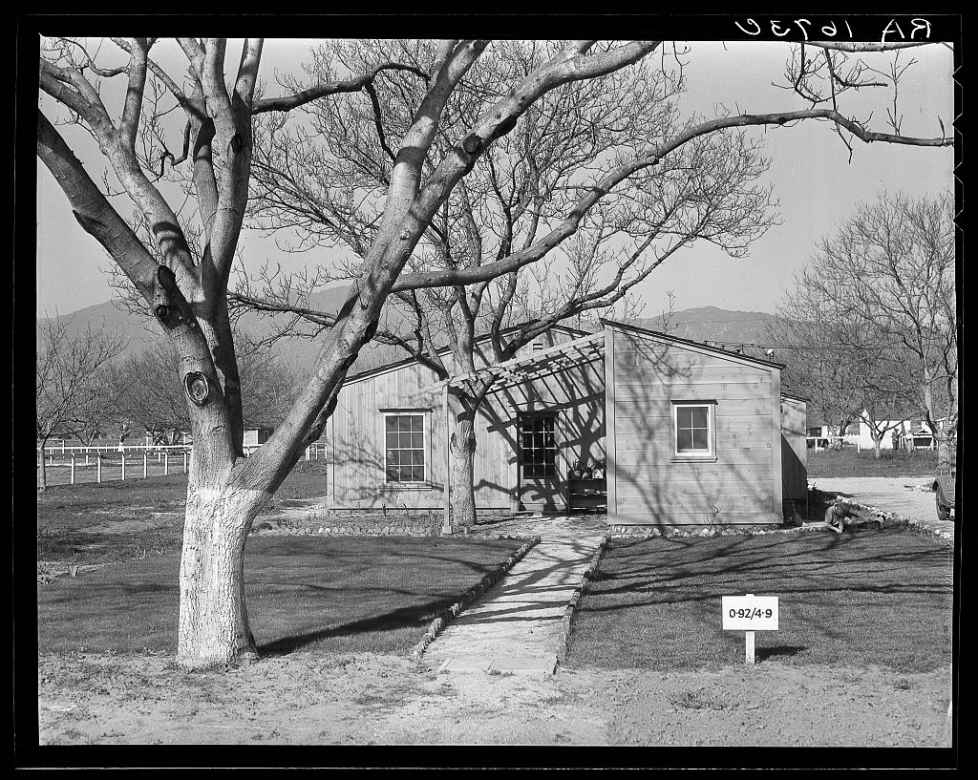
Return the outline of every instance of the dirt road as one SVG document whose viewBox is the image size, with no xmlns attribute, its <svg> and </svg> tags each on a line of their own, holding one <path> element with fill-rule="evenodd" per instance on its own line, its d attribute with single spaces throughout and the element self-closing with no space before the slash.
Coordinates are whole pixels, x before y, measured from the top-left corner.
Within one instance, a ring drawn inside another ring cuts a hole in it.
<svg viewBox="0 0 978 780">
<path fill-rule="evenodd" d="M 712 672 L 659 673 L 636 670 L 561 670 L 555 675 L 425 673 L 405 657 L 361 654 L 323 656 L 305 652 L 269 659 L 228 672 L 190 674 L 175 669 L 169 656 L 46 654 L 39 659 L 39 733 L 42 744 L 290 744 L 609 745 L 948 746 L 948 669 L 906 675 L 886 670 L 795 666 L 766 661 L 753 668 L 738 666 Z"/>
</svg>

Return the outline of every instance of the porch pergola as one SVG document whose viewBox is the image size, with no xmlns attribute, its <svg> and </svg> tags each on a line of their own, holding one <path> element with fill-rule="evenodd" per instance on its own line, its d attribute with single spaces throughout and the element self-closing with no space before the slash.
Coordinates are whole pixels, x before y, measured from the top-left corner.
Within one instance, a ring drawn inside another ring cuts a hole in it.
<svg viewBox="0 0 978 780">
<path fill-rule="evenodd" d="M 452 376 L 433 385 L 432 389 L 441 389 L 443 410 L 446 430 L 445 453 L 445 474 L 443 534 L 451 531 L 450 514 L 450 472 L 451 463 L 450 440 L 452 428 L 449 404 L 450 387 L 466 387 L 472 391 L 476 382 L 491 382 L 490 394 L 552 376 L 565 371 L 603 359 L 605 353 L 606 335 L 603 330 L 596 333 L 543 349 L 468 373 Z"/>
</svg>

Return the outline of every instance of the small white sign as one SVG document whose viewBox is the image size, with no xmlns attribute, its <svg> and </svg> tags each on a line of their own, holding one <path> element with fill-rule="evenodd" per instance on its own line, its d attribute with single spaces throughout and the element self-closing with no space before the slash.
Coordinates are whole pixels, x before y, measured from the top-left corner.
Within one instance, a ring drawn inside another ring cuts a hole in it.
<svg viewBox="0 0 978 780">
<path fill-rule="evenodd" d="M 747 595 L 745 596 L 722 596 L 722 630 L 741 630 L 748 631 L 771 630 L 778 630 L 779 610 L 779 597 L 764 597 Z"/>
</svg>

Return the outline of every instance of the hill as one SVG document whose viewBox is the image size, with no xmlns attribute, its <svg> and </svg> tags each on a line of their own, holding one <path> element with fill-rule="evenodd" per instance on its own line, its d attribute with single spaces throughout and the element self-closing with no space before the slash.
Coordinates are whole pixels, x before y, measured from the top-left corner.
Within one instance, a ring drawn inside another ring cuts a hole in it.
<svg viewBox="0 0 978 780">
<path fill-rule="evenodd" d="M 686 309 L 674 312 L 664 321 L 663 317 L 646 318 L 635 321 L 640 325 L 657 330 L 664 330 L 672 335 L 696 341 L 713 343 L 733 350 L 743 345 L 746 351 L 778 345 L 772 341 L 769 331 L 781 321 L 777 315 L 762 312 L 729 310 L 711 306 Z"/>
<path fill-rule="evenodd" d="M 638 325 L 696 341 L 709 342 L 732 350 L 744 345 L 745 353 L 758 354 L 772 342 L 768 330 L 778 322 L 778 316 L 769 313 L 729 310 L 716 307 L 697 307 L 673 312 L 665 322 L 661 316 L 635 320 Z M 118 303 L 109 301 L 61 316 L 71 333 L 81 333 L 90 327 L 94 330 L 103 329 L 126 334 L 128 345 L 123 355 L 137 354 L 163 335 L 156 324 L 149 316 L 128 312 Z M 293 337 L 278 341 L 273 349 L 282 361 L 302 376 L 310 370 L 322 340 L 306 337 Z M 398 347 L 371 342 L 362 352 L 349 373 L 355 373 L 404 358 L 406 353 Z M 241 316 L 238 326 L 249 338 L 256 339 L 268 336 L 275 328 L 284 326 L 289 321 L 285 315 L 262 315 L 251 313 Z M 310 307 L 327 312 L 337 312 L 346 296 L 347 287 L 340 286 L 322 290 L 311 298 Z M 406 333 L 410 325 L 396 309 L 386 309 L 381 321 L 387 329 Z M 774 359 L 784 362 L 787 355 L 776 349 Z"/>
</svg>

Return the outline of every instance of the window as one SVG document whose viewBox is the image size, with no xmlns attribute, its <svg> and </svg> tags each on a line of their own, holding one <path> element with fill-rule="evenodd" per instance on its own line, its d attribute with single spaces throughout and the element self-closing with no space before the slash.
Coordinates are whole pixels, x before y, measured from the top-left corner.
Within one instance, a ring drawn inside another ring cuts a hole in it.
<svg viewBox="0 0 978 780">
<path fill-rule="evenodd" d="M 676 456 L 698 456 L 709 457 L 714 455 L 713 417 L 714 403 L 677 403 L 673 405 L 674 413 L 675 449 Z"/>
<path fill-rule="evenodd" d="M 521 419 L 519 426 L 520 462 L 523 478 L 551 478 L 555 476 L 556 447 L 554 428 L 555 415 L 542 415 Z"/>
<path fill-rule="evenodd" d="M 385 461 L 386 483 L 418 482 L 425 482 L 425 427 L 423 414 L 385 414 Z"/>
</svg>

